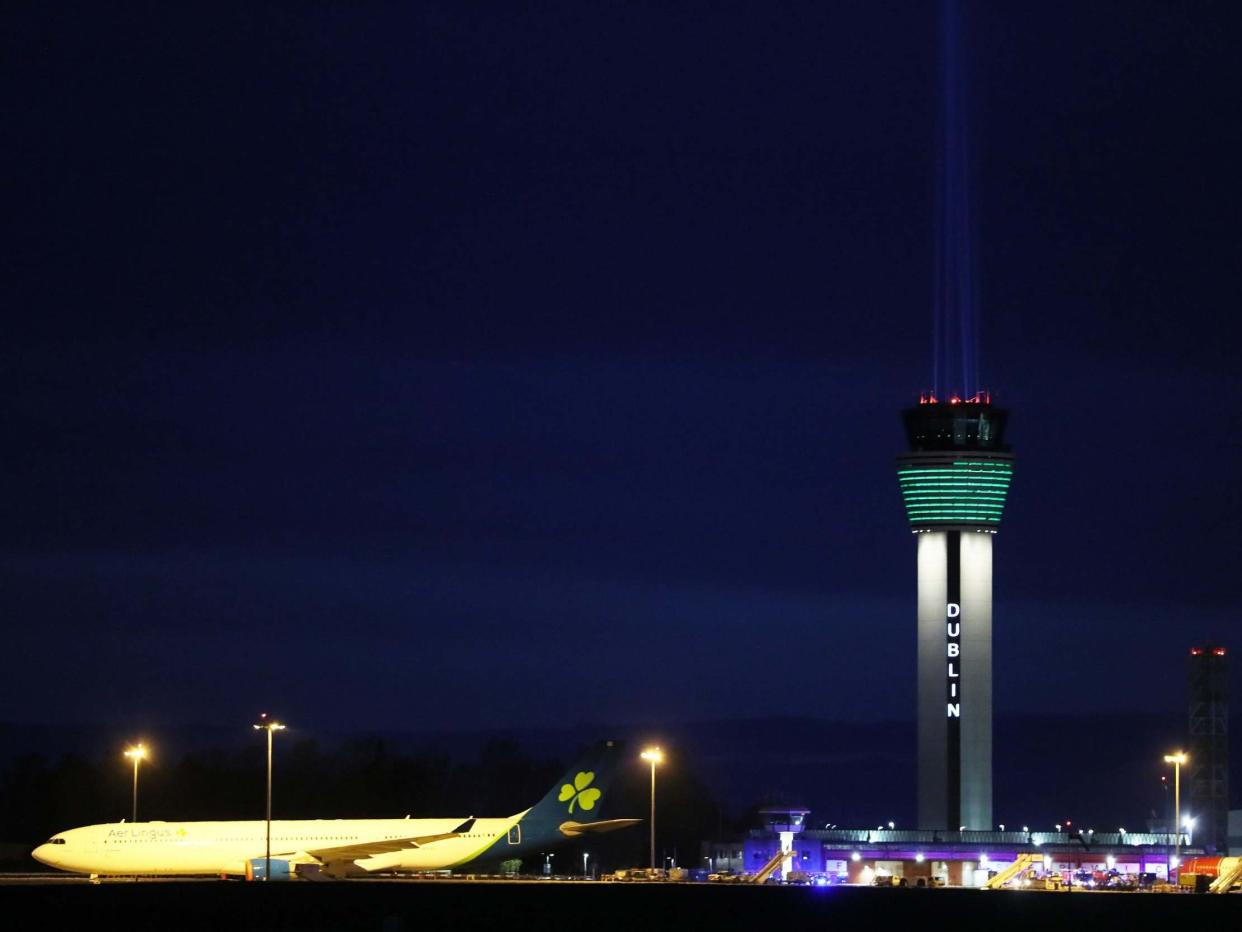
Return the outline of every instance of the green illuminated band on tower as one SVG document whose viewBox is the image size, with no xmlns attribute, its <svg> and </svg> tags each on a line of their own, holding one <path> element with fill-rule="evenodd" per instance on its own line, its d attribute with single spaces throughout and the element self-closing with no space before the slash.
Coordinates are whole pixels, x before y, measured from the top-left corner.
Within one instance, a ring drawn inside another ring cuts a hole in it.
<svg viewBox="0 0 1242 932">
<path fill-rule="evenodd" d="M 900 486 L 910 524 L 916 528 L 928 528 L 940 525 L 993 527 L 1000 522 L 1013 471 L 1010 462 L 981 460 L 955 459 L 950 462 L 942 460 L 924 465 L 905 461 L 898 470 Z"/>
</svg>

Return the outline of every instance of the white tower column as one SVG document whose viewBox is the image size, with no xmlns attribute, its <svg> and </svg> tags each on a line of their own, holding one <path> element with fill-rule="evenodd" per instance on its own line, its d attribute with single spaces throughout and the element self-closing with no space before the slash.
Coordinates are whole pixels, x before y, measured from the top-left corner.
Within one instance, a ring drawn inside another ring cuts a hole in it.
<svg viewBox="0 0 1242 932">
<path fill-rule="evenodd" d="M 918 822 L 920 829 L 959 829 L 987 830 L 991 828 L 992 776 L 991 570 L 992 534 L 973 530 L 929 530 L 918 533 Z"/>
</svg>

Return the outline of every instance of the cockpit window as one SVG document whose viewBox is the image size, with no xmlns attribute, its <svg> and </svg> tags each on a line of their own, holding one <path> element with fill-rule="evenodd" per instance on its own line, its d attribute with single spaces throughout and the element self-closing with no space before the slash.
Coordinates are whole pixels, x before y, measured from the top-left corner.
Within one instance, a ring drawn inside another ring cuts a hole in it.
<svg viewBox="0 0 1242 932">
<path fill-rule="evenodd" d="M 48 840 L 46 844 L 58 845 L 62 845 L 66 843 L 66 840 L 63 838 L 57 837 Z"/>
</svg>

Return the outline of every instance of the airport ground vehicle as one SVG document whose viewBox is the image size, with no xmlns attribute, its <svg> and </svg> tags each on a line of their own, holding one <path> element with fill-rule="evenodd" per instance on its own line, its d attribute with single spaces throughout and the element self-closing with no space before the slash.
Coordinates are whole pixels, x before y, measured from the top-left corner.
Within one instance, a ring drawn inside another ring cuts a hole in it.
<svg viewBox="0 0 1242 932">
<path fill-rule="evenodd" d="M 906 878 L 887 874 L 877 874 L 873 882 L 873 886 L 884 887 L 906 887 L 908 883 Z"/>
<path fill-rule="evenodd" d="M 1196 892 L 1227 893 L 1242 885 L 1242 857 L 1209 856 L 1188 859 L 1181 867 L 1178 877 L 1178 886 L 1192 889 Z"/>
<path fill-rule="evenodd" d="M 663 869 L 655 868 L 628 868 L 614 871 L 611 875 L 605 875 L 605 879 L 620 882 L 641 882 L 667 879 L 666 873 Z"/>
</svg>

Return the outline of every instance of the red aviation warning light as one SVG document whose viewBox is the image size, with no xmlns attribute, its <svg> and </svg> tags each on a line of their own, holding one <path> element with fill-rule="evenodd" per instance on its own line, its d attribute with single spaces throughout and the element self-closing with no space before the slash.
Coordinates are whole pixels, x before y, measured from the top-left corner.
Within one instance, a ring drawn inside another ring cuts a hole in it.
<svg viewBox="0 0 1242 932">
<path fill-rule="evenodd" d="M 950 396 L 948 404 L 991 405 L 991 399 L 989 390 L 980 390 L 975 395 L 965 398 L 955 393 Z M 934 391 L 922 391 L 919 395 L 919 405 L 935 405 L 941 403 Z"/>
</svg>

